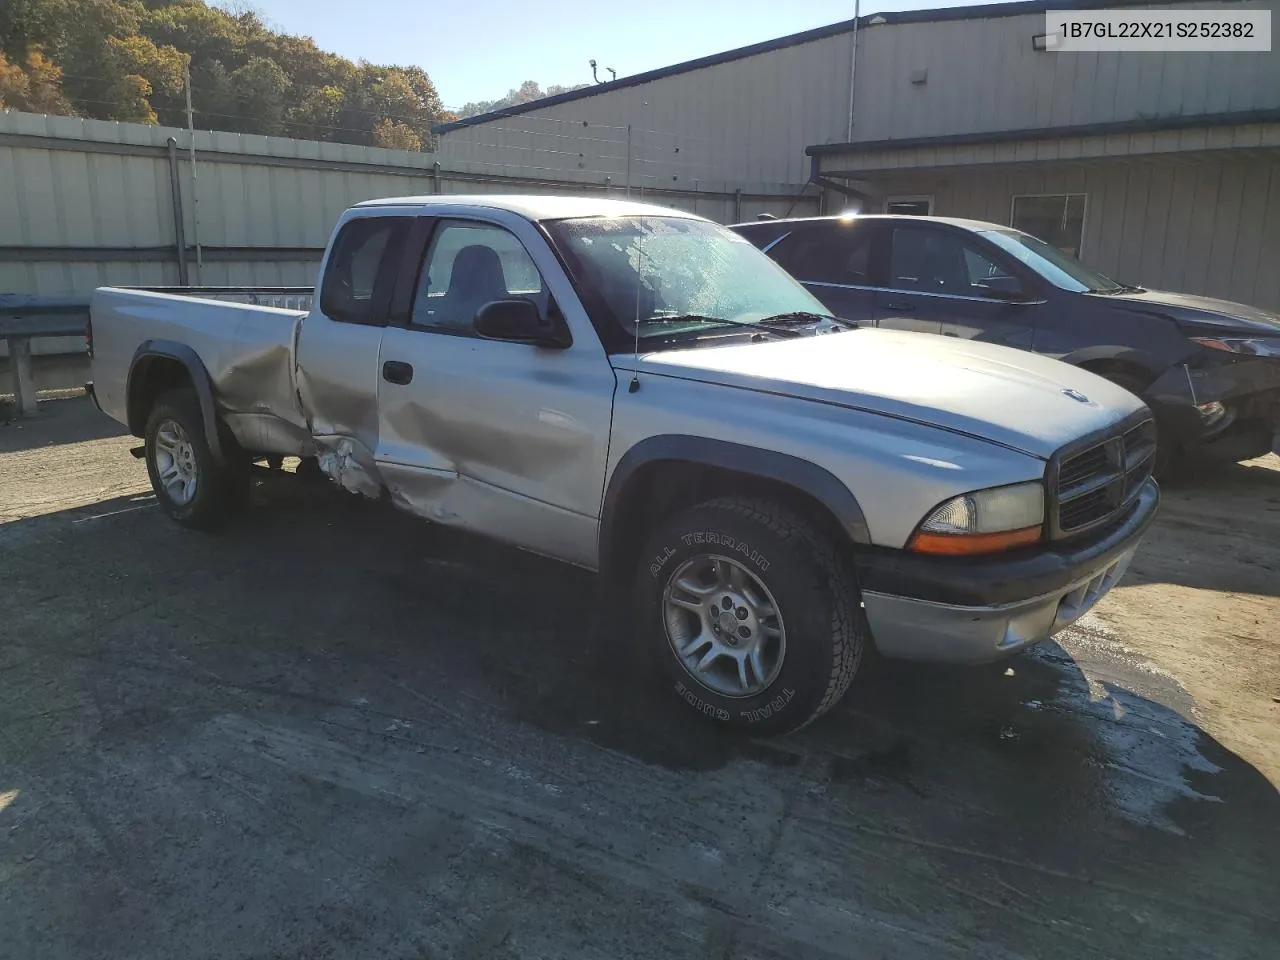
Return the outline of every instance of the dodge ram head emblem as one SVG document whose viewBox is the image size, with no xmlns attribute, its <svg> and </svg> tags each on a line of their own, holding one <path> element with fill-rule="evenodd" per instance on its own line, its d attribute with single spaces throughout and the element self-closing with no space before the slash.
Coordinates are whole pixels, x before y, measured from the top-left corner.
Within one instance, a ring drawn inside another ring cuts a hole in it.
<svg viewBox="0 0 1280 960">
<path fill-rule="evenodd" d="M 1072 399 L 1082 403 L 1089 403 L 1090 401 L 1088 397 L 1082 393 L 1072 388 L 1063 388 L 1061 392 L 1064 395 Z"/>
</svg>

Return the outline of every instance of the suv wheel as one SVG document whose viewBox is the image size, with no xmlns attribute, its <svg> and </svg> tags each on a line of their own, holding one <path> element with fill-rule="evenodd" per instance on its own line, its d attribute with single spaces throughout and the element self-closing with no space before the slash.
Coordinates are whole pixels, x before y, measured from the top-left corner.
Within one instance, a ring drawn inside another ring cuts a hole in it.
<svg viewBox="0 0 1280 960">
<path fill-rule="evenodd" d="M 648 542 L 637 576 L 636 593 L 640 623 L 673 694 L 707 718 L 760 735 L 782 734 L 801 728 L 832 707 L 848 689 L 868 637 L 857 588 L 831 540 L 786 507 L 764 500 L 724 499 L 693 506 L 664 523 Z"/>
<path fill-rule="evenodd" d="M 150 480 L 160 506 L 176 522 L 193 529 L 210 530 L 222 526 L 245 501 L 249 482 L 248 469 L 215 462 L 207 442 L 199 402 L 190 389 L 165 392 L 158 398 L 149 415 L 145 433 L 145 457 Z"/>
</svg>

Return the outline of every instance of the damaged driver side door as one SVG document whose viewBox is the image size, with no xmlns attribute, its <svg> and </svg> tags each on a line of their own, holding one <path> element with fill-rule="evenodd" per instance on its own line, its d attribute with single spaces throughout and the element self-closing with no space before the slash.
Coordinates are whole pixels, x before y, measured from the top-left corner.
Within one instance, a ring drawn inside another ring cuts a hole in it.
<svg viewBox="0 0 1280 960">
<path fill-rule="evenodd" d="M 393 316 L 382 337 L 378 376 L 379 441 L 376 456 L 380 473 L 397 504 L 431 520 L 468 529 L 589 567 L 594 565 L 615 378 L 599 343 L 570 342 L 562 313 L 533 257 L 515 233 L 500 224 L 459 218 L 424 219 L 427 235 L 421 265 L 409 278 L 415 280 L 402 317 Z M 556 348 L 481 338 L 475 330 L 475 315 L 487 302 L 512 299 L 531 300 L 546 323 L 564 328 L 567 344 Z"/>
</svg>

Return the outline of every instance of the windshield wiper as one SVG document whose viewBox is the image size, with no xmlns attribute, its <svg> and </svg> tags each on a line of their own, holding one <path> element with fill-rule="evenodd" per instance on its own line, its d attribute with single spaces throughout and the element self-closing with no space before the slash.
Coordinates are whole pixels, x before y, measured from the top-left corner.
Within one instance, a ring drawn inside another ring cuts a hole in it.
<svg viewBox="0 0 1280 960">
<path fill-rule="evenodd" d="M 641 322 L 646 324 L 669 323 L 673 324 L 703 322 L 710 324 L 742 327 L 781 337 L 795 337 L 804 336 L 803 332 L 782 328 L 766 326 L 761 323 L 745 321 L 695 314 L 680 314 L 682 315 L 653 317 Z"/>
<path fill-rule="evenodd" d="M 844 318 L 807 311 L 791 311 L 764 317 L 758 322 L 764 324 L 776 321 L 794 320 L 815 321 L 829 321 L 848 329 L 858 329 L 858 324 Z"/>
</svg>

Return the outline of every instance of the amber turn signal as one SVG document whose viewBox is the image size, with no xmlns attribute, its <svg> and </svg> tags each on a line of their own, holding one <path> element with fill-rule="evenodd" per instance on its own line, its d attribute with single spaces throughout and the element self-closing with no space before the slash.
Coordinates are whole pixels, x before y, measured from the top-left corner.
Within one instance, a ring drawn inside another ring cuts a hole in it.
<svg viewBox="0 0 1280 960">
<path fill-rule="evenodd" d="M 908 545 L 910 550 L 920 553 L 955 556 L 993 553 L 1037 543 L 1041 540 L 1042 527 L 1038 525 L 1014 530 L 990 533 L 964 534 L 945 534 L 920 530 L 914 535 Z"/>
</svg>

